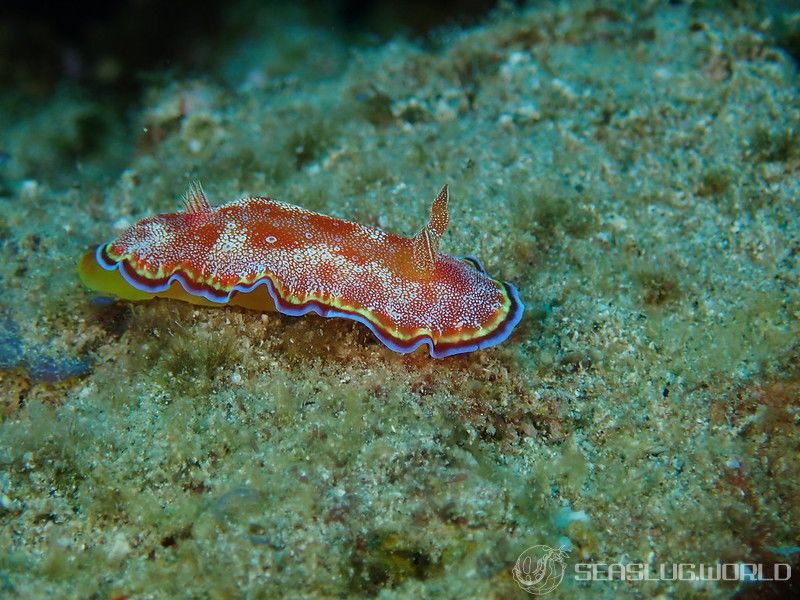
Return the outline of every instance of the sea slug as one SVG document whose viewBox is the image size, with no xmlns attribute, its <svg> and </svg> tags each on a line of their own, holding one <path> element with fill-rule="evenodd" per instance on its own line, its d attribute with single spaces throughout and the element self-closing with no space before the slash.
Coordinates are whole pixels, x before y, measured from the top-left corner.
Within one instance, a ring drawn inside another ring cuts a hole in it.
<svg viewBox="0 0 800 600">
<path fill-rule="evenodd" d="M 489 278 L 477 258 L 460 259 L 438 253 L 439 242 L 448 224 L 448 189 L 445 185 L 433 201 L 428 224 L 410 238 L 311 211 L 266 197 L 249 196 L 215 208 L 211 207 L 199 184 L 193 184 L 184 198 L 185 210 L 141 219 L 115 240 L 88 251 L 79 262 L 79 276 L 87 288 L 133 302 L 162 296 L 207 306 L 229 304 L 256 310 L 275 310 L 295 317 L 312 311 L 322 316 L 351 318 L 367 326 L 380 341 L 396 352 L 408 353 L 425 344 L 433 357 L 439 358 L 489 347 L 504 341 L 521 319 L 524 306 L 514 285 Z"/>
</svg>

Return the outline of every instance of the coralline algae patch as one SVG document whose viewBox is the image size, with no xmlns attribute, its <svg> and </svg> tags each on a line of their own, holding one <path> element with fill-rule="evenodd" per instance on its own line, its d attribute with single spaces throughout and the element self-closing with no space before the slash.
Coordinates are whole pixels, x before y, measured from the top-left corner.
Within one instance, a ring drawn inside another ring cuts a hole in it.
<svg viewBox="0 0 800 600">
<path fill-rule="evenodd" d="M 477 259 L 461 260 L 438 253 L 439 241 L 448 223 L 448 191 L 445 185 L 432 205 L 430 223 L 411 239 L 320 214 L 264 197 L 248 197 L 215 209 L 210 207 L 200 187 L 192 188 L 186 198 L 187 211 L 143 219 L 117 239 L 84 256 L 78 267 L 82 280 L 93 290 L 136 301 L 158 296 L 175 298 L 206 305 L 232 304 L 258 310 L 273 310 L 296 317 L 311 312 L 330 317 L 346 317 L 364 324 L 390 349 L 407 354 L 424 344 L 437 359 L 488 347 L 504 341 L 521 319 L 524 307 L 515 286 L 489 278 Z"/>
</svg>

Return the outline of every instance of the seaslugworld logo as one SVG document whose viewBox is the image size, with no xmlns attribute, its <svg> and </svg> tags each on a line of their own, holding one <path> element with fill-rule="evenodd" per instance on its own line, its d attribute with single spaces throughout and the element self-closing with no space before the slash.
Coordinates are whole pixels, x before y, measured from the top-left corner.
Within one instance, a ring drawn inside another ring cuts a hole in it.
<svg viewBox="0 0 800 600">
<path fill-rule="evenodd" d="M 566 549 L 562 547 L 558 549 L 543 545 L 536 545 L 525 550 L 518 558 L 512 570 L 512 574 L 520 587 L 527 592 L 534 595 L 543 595 L 553 591 L 561 582 L 564 576 L 565 569 Z"/>
<path fill-rule="evenodd" d="M 574 564 L 569 574 L 575 581 L 588 582 L 615 581 L 728 581 L 751 582 L 778 582 L 791 580 L 792 572 L 791 565 L 786 563 L 765 564 L 759 563 L 662 563 L 658 564 L 638 563 L 588 563 L 580 562 Z M 518 558 L 512 570 L 513 577 L 521 588 L 532 595 L 543 595 L 551 592 L 560 585 L 568 570 L 565 565 L 568 550 L 564 546 L 558 549 L 544 545 L 537 545 L 526 549 Z"/>
</svg>

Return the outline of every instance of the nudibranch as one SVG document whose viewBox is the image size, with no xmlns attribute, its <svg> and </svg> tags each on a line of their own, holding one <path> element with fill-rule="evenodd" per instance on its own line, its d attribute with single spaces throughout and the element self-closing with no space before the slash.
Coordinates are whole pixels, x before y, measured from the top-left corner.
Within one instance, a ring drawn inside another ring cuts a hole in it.
<svg viewBox="0 0 800 600">
<path fill-rule="evenodd" d="M 314 212 L 267 197 L 251 196 L 212 208 L 199 184 L 193 184 L 184 198 L 185 210 L 145 218 L 132 225 L 118 238 L 89 251 L 79 262 L 79 276 L 85 285 L 98 293 L 136 302 L 157 297 L 178 299 L 203 306 L 234 305 L 256 310 L 275 310 L 294 317 L 311 312 L 327 317 L 343 317 L 363 323 L 383 344 L 400 353 L 410 353 L 425 344 L 433 357 L 439 358 L 489 347 L 504 341 L 521 319 L 524 306 L 514 285 L 490 278 L 476 258 L 458 259 L 438 252 L 439 242 L 448 224 L 448 189 L 445 184 L 432 204 L 429 222 L 412 238 Z"/>
</svg>

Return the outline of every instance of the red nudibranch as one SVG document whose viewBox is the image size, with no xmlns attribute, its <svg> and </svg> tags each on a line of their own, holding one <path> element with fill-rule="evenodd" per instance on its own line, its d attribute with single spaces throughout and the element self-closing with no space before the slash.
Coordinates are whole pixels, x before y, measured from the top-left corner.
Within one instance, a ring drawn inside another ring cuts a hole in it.
<svg viewBox="0 0 800 600">
<path fill-rule="evenodd" d="M 429 223 L 411 238 L 321 214 L 266 197 L 246 197 L 216 208 L 210 206 L 199 184 L 193 184 L 185 197 L 185 210 L 141 219 L 116 239 L 87 253 L 79 262 L 79 275 L 87 288 L 133 302 L 162 296 L 207 306 L 229 304 L 256 310 L 275 310 L 295 317 L 312 311 L 326 317 L 346 317 L 366 325 L 380 341 L 396 352 L 409 353 L 425 343 L 433 357 L 439 358 L 492 346 L 506 339 L 522 317 L 524 306 L 514 285 L 489 278 L 477 258 L 460 259 L 438 253 L 439 242 L 448 224 L 448 187 L 444 186 L 433 202 Z"/>
</svg>

